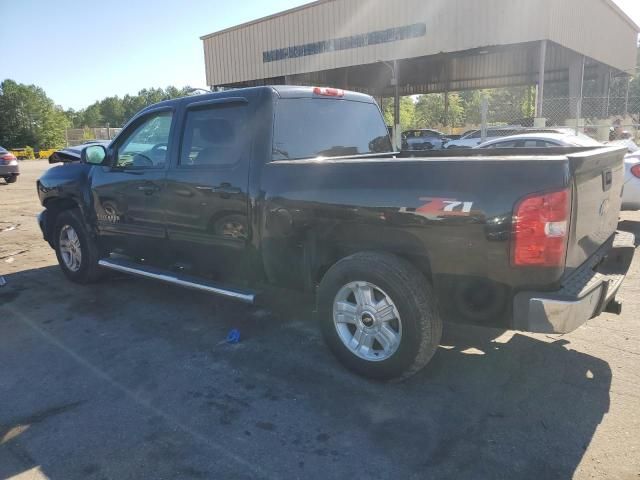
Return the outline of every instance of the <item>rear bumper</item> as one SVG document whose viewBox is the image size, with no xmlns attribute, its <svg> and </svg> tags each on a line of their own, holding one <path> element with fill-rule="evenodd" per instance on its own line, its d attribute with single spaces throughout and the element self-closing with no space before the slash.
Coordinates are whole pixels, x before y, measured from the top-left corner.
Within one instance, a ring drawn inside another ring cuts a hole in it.
<svg viewBox="0 0 640 480">
<path fill-rule="evenodd" d="M 19 175 L 19 166 L 17 165 L 0 165 L 0 177 L 9 176 Z"/>
<path fill-rule="evenodd" d="M 612 245 L 608 244 L 563 282 L 562 288 L 555 292 L 519 292 L 514 299 L 514 329 L 540 333 L 570 333 L 588 320 L 601 314 L 614 299 L 629 269 L 635 250 L 635 235 L 625 232 L 617 232 Z"/>
</svg>

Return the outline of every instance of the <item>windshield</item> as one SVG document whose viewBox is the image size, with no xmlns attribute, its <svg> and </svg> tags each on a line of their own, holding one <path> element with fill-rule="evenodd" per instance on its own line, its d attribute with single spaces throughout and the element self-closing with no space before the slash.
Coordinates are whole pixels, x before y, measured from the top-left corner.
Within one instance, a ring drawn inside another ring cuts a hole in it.
<svg viewBox="0 0 640 480">
<path fill-rule="evenodd" d="M 273 160 L 288 160 L 321 157 L 333 157 L 392 152 L 392 148 L 388 132 L 377 105 L 370 103 L 343 100 L 310 98 L 306 99 L 281 99 L 277 102 L 274 131 Z"/>
</svg>

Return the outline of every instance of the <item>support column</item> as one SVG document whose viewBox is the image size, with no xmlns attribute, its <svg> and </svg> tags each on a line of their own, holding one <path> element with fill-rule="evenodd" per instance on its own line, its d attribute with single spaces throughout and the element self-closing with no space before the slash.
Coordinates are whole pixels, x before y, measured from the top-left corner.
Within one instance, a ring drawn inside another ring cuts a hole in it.
<svg viewBox="0 0 640 480">
<path fill-rule="evenodd" d="M 400 114 L 400 106 L 399 83 L 399 66 L 397 60 L 393 60 L 393 67 L 394 77 L 392 80 L 392 85 L 394 85 L 394 127 L 393 131 L 394 135 L 394 145 L 395 149 L 399 151 L 401 148 L 401 137 Z"/>
<path fill-rule="evenodd" d="M 534 126 L 539 127 L 543 127 L 546 125 L 546 121 L 543 110 L 544 104 L 545 71 L 546 65 L 547 39 L 540 42 L 539 57 L 538 78 L 536 104 L 536 117 L 534 120 Z"/>
<path fill-rule="evenodd" d="M 446 127 L 450 125 L 448 125 L 449 111 L 449 92 L 445 90 L 444 95 L 444 111 L 443 126 Z"/>
<path fill-rule="evenodd" d="M 450 100 L 449 96 L 450 82 L 450 62 L 445 60 L 443 71 L 444 79 L 443 78 L 444 88 L 444 117 L 442 122 L 444 127 L 449 127 L 449 120 Z"/>
</svg>

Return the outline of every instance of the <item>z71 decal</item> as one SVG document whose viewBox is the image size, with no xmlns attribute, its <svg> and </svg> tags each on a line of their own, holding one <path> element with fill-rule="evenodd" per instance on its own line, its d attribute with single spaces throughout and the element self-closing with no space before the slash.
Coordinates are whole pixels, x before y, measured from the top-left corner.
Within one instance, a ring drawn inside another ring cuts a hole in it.
<svg viewBox="0 0 640 480">
<path fill-rule="evenodd" d="M 403 212 L 412 212 L 427 218 L 453 216 L 469 216 L 472 210 L 473 202 L 467 201 L 460 201 L 455 199 L 445 198 L 430 198 L 426 197 L 419 200 L 426 203 L 416 208 L 404 208 L 400 210 Z"/>
</svg>

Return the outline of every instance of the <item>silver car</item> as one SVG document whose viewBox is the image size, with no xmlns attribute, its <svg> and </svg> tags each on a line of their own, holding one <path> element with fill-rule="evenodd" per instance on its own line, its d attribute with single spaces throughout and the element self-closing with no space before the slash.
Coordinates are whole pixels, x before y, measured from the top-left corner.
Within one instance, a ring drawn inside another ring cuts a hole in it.
<svg viewBox="0 0 640 480">
<path fill-rule="evenodd" d="M 11 153 L 6 149 L 0 146 L 0 177 L 4 178 L 7 183 L 16 183 L 19 173 L 19 167 L 17 158 Z"/>
</svg>

